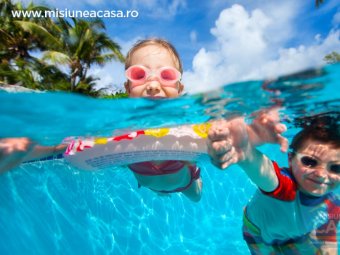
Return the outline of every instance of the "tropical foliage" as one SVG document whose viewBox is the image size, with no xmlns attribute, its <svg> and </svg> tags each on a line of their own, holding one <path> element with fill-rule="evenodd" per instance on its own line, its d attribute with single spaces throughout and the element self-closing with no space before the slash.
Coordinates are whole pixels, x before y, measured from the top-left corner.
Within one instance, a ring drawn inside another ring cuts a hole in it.
<svg viewBox="0 0 340 255">
<path fill-rule="evenodd" d="M 127 93 L 120 90 L 121 91 L 114 92 L 116 93 L 106 94 L 102 95 L 101 98 L 110 99 L 128 98 L 129 97 Z"/>
<path fill-rule="evenodd" d="M 334 51 L 324 57 L 324 62 L 325 60 L 328 64 L 332 64 L 340 62 L 340 54 Z M 318 7 L 325 1 L 323 0 L 316 0 L 315 3 L 316 7 Z"/>
<path fill-rule="evenodd" d="M 330 64 L 339 63 L 340 61 L 340 54 L 334 51 L 333 52 L 325 56 L 324 60 L 328 63 Z"/>
<path fill-rule="evenodd" d="M 59 90 L 75 92 L 97 96 L 101 93 L 95 89 L 95 82 L 99 79 L 88 74 L 88 70 L 94 65 L 103 65 L 112 60 L 124 62 L 124 58 L 120 50 L 120 46 L 107 36 L 103 21 L 99 20 L 64 19 L 60 18 L 53 20 L 47 17 L 42 18 L 28 17 L 13 17 L 12 11 L 44 11 L 49 9 L 44 6 L 38 6 L 31 3 L 24 7 L 21 3 L 15 3 L 10 0 L 0 0 L 0 84 L 19 84 L 25 87 L 36 89 L 49 90 Z"/>
</svg>

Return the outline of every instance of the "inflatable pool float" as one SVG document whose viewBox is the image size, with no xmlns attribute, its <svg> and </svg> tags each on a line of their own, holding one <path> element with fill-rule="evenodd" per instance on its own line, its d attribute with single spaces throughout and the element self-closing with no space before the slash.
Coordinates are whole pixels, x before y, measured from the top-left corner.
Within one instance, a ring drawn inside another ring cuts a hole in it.
<svg viewBox="0 0 340 255">
<path fill-rule="evenodd" d="M 181 126 L 178 127 L 140 130 L 117 136 L 109 137 L 97 137 L 77 139 L 72 140 L 68 146 L 64 154 L 65 160 L 75 167 L 86 170 L 97 170 L 105 168 L 135 163 L 147 161 L 166 160 L 174 160 L 199 161 L 207 159 L 207 151 L 206 140 L 209 128 L 211 124 L 207 123 Z"/>
</svg>

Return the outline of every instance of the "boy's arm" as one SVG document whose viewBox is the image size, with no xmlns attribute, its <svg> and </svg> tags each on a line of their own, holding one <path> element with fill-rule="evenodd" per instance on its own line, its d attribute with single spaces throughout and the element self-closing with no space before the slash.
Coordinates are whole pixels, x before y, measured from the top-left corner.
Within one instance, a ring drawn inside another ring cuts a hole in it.
<svg viewBox="0 0 340 255">
<path fill-rule="evenodd" d="M 286 152 L 288 149 L 288 140 L 281 134 L 286 131 L 286 127 L 284 124 L 280 123 L 279 108 L 273 108 L 269 110 L 264 110 L 260 111 L 255 114 L 256 117 L 248 127 L 248 131 L 250 143 L 255 147 L 266 143 L 270 143 L 279 144 L 282 152 Z"/>
<path fill-rule="evenodd" d="M 255 148 L 260 145 L 267 143 L 279 144 L 282 152 L 286 152 L 288 148 L 288 140 L 281 134 L 286 131 L 286 126 L 280 122 L 279 112 L 279 108 L 272 108 L 270 109 L 257 112 L 254 119 L 250 125 L 246 124 L 243 118 L 239 117 L 231 120 L 221 120 L 212 122 L 212 126 L 209 131 L 207 145 L 208 143 L 208 151 L 214 164 L 223 169 L 234 163 L 244 160 L 244 153 L 247 152 L 246 148 L 248 149 L 248 153 L 251 153 L 249 147 Z M 225 152 L 230 150 L 232 145 L 235 147 L 232 151 L 236 149 L 236 157 L 231 157 L 228 155 L 222 156 Z"/>
<path fill-rule="evenodd" d="M 243 118 L 238 118 L 230 121 L 221 120 L 213 123 L 209 131 L 208 138 L 208 152 L 211 157 L 213 164 L 223 169 L 235 163 L 239 164 L 253 182 L 261 189 L 268 192 L 273 191 L 278 185 L 278 180 L 271 161 L 266 156 L 256 149 L 254 145 L 250 141 L 250 133 L 252 132 L 252 128 L 245 123 Z"/>
<path fill-rule="evenodd" d="M 285 125 L 281 124 L 279 116 L 278 109 L 270 109 L 272 110 L 261 112 L 248 127 L 243 118 L 237 118 L 229 121 L 223 120 L 214 122 L 209 131 L 208 140 L 208 152 L 211 157 L 213 163 L 217 166 L 223 169 L 234 163 L 238 163 L 244 170 L 252 181 L 261 189 L 268 192 L 275 190 L 278 185 L 278 180 L 272 162 L 266 156 L 256 149 L 256 146 L 266 143 L 276 143 L 281 145 L 281 150 L 286 151 L 288 147 L 288 140 L 281 135 L 286 129 Z"/>
<path fill-rule="evenodd" d="M 254 183 L 263 191 L 268 192 L 274 191 L 277 187 L 279 182 L 273 165 L 272 161 L 260 151 L 253 147 L 251 147 L 249 151 L 245 155 L 245 159 L 238 162 L 239 166 L 245 171 L 248 176 L 252 181 Z"/>
</svg>

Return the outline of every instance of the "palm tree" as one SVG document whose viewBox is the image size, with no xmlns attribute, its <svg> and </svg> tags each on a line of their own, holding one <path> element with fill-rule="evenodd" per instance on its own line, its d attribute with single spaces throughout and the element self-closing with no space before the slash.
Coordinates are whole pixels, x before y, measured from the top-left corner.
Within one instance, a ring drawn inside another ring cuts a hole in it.
<svg viewBox="0 0 340 255">
<path fill-rule="evenodd" d="M 328 54 L 324 57 L 324 61 L 329 64 L 339 63 L 340 61 L 340 54 L 337 52 L 336 51 L 332 51 L 332 52 Z M 321 0 L 317 0 L 315 1 L 316 7 L 318 7 L 325 1 Z"/>
<path fill-rule="evenodd" d="M 334 51 L 324 57 L 324 61 L 326 61 L 326 63 L 330 64 L 339 63 L 340 61 L 340 54 Z"/>
<path fill-rule="evenodd" d="M 95 64 L 102 65 L 112 60 L 124 61 L 124 57 L 120 51 L 120 46 L 109 38 L 103 31 L 105 28 L 104 23 L 100 20 L 87 21 L 83 20 L 72 19 L 72 23 L 69 22 L 63 19 L 59 19 L 58 23 L 60 43 L 63 47 L 58 47 L 53 50 L 45 51 L 43 59 L 47 60 L 56 65 L 67 65 L 69 69 L 69 76 L 71 84 L 71 91 L 75 91 L 78 84 L 80 83 L 84 83 L 88 77 L 87 73 L 90 67 Z"/>
<path fill-rule="evenodd" d="M 100 20 L 89 21 L 73 19 L 71 20 L 59 19 L 55 22 L 50 18 L 36 18 L 20 17 L 16 18 L 12 16 L 12 10 L 23 11 L 41 11 L 50 10 L 46 7 L 33 5 L 32 3 L 25 7 L 20 3 L 14 3 L 10 0 L 0 0 L 0 79 L 8 83 L 15 83 L 20 82 L 26 86 L 36 88 L 70 90 L 94 95 L 93 90 L 95 78 L 88 75 L 88 71 L 91 66 L 95 64 L 102 65 L 112 60 L 124 61 L 124 58 L 120 51 L 120 46 L 109 38 L 104 32 L 105 28 L 104 23 Z M 35 58 L 30 54 L 34 51 L 38 51 L 43 52 L 43 60 Z M 64 65 L 69 68 L 66 72 L 61 70 L 59 65 Z"/>
<path fill-rule="evenodd" d="M 7 84 L 19 83 L 27 87 L 34 88 L 42 88 L 39 81 L 44 79 L 38 74 L 43 70 L 52 70 L 53 68 L 45 65 L 38 59 L 30 55 L 34 51 L 40 51 L 52 45 L 56 45 L 60 42 L 44 28 L 53 23 L 52 20 L 47 18 L 43 18 L 13 17 L 12 11 L 41 11 L 48 10 L 46 7 L 33 5 L 32 3 L 25 7 L 20 3 L 13 3 L 9 0 L 1 0 L 0 3 L 0 80 Z M 54 74 L 58 70 L 53 70 Z"/>
<path fill-rule="evenodd" d="M 57 39 L 44 28 L 53 23 L 51 19 L 47 18 L 12 17 L 12 11 L 39 11 L 49 10 L 45 7 L 41 6 L 36 6 L 31 3 L 25 8 L 19 3 L 14 4 L 9 0 L 1 0 L 0 5 L 0 39 L 1 59 L 9 60 L 18 58 L 27 59 L 31 58 L 30 52 L 44 48 L 60 43 Z"/>
</svg>

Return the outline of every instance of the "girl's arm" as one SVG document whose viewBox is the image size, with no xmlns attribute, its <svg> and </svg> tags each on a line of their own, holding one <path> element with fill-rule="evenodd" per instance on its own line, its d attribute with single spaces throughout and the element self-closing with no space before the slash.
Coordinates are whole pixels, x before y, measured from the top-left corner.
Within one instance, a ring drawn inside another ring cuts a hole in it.
<svg viewBox="0 0 340 255">
<path fill-rule="evenodd" d="M 14 168 L 23 162 L 28 161 L 39 159 L 51 156 L 55 156 L 61 153 L 66 149 L 67 145 L 62 144 L 54 146 L 44 146 L 38 145 L 28 138 L 5 138 L 0 140 L 0 174 Z"/>
<path fill-rule="evenodd" d="M 58 144 L 60 145 L 51 146 L 47 146 L 35 145 L 33 149 L 24 157 L 23 162 L 28 161 L 45 158 L 53 156 L 56 156 L 62 153 L 66 150 L 67 146 L 67 144 Z"/>
<path fill-rule="evenodd" d="M 33 143 L 29 138 L 2 138 L 4 139 L 0 139 L 0 173 L 2 173 L 11 169 L 22 163 L 25 157 L 34 149 L 35 145 L 34 141 Z"/>
</svg>

